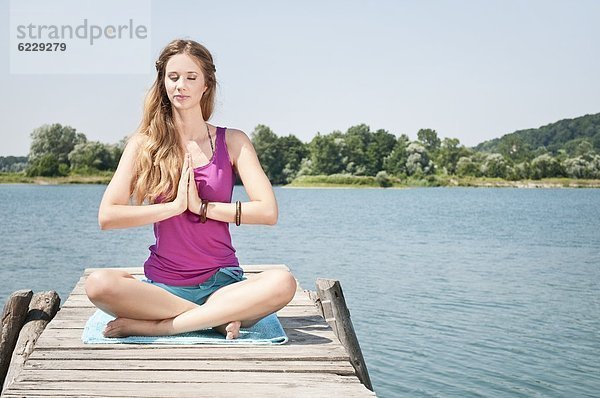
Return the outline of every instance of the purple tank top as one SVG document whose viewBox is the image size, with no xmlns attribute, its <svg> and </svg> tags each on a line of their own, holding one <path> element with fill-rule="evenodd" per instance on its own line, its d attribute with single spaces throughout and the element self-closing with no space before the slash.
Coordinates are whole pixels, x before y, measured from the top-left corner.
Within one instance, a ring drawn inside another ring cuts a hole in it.
<svg viewBox="0 0 600 398">
<path fill-rule="evenodd" d="M 188 286 L 200 284 L 207 280 L 222 267 L 239 266 L 229 231 L 229 223 L 208 218 L 206 223 L 200 223 L 198 215 L 187 210 L 182 213 L 154 224 L 155 244 L 149 247 L 150 255 L 144 264 L 144 270 L 146 277 L 154 281 L 177 286 Z M 212 158 L 208 164 L 194 169 L 195 181 L 201 198 L 214 202 L 231 202 L 236 177 L 228 154 L 225 137 L 226 128 L 217 127 L 215 151 Z"/>
</svg>

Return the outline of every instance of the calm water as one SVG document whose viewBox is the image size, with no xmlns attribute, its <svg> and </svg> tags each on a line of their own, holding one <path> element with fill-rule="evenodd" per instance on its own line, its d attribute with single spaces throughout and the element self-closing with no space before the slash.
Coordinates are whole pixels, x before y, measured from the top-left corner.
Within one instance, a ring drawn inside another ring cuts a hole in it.
<svg viewBox="0 0 600 398">
<path fill-rule="evenodd" d="M 375 389 L 380 397 L 576 397 L 600 396 L 600 190 L 441 188 L 399 190 L 291 189 L 275 188 L 281 212 L 278 225 L 230 227 L 241 263 L 287 263 L 304 288 L 314 289 L 314 281 L 321 276 L 341 281 Z M 97 208 L 105 186 L 56 186 L 0 185 L 1 271 L 1 304 L 14 289 L 57 290 L 64 301 L 85 267 L 142 266 L 153 238 L 151 226 L 125 230 L 100 231 L 97 225 Z M 247 200 L 244 191 L 237 186 L 233 199 Z"/>
</svg>

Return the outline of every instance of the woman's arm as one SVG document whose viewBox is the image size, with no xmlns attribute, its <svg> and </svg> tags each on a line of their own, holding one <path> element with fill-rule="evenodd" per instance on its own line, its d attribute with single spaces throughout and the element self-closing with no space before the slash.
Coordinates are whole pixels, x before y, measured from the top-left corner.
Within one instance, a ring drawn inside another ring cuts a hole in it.
<svg viewBox="0 0 600 398">
<path fill-rule="evenodd" d="M 142 137 L 137 135 L 130 140 L 125 148 L 116 171 L 106 189 L 99 207 L 98 220 L 101 230 L 134 227 L 154 223 L 182 213 L 187 207 L 187 179 L 189 171 L 189 164 L 185 156 L 177 198 L 172 202 L 148 205 L 128 205 L 131 194 L 130 189 L 131 178 L 133 178 L 135 157 L 140 145 Z M 183 195 L 180 194 L 183 186 Z"/>
<path fill-rule="evenodd" d="M 261 224 L 272 225 L 276 224 L 278 217 L 278 205 L 270 182 L 260 164 L 257 155 L 249 138 L 243 131 L 233 129 L 229 130 L 230 134 L 227 145 L 232 155 L 233 163 L 239 174 L 250 201 L 242 203 L 242 210 L 241 223 L 246 224 Z M 216 220 L 227 222 L 235 222 L 235 216 L 236 212 L 235 203 L 210 202 L 207 208 L 207 217 Z"/>
</svg>

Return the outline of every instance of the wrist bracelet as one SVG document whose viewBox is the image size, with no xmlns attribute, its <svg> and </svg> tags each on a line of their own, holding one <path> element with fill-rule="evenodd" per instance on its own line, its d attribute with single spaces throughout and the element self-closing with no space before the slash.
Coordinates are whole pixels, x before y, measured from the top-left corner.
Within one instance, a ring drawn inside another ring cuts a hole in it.
<svg viewBox="0 0 600 398">
<path fill-rule="evenodd" d="M 200 214 L 199 213 L 201 223 L 205 223 L 207 220 L 207 209 L 209 201 L 206 199 L 202 199 L 201 203 Z"/>
<path fill-rule="evenodd" d="M 236 201 L 236 213 L 235 220 L 236 226 L 239 226 L 241 223 L 241 203 L 240 201 Z"/>
</svg>

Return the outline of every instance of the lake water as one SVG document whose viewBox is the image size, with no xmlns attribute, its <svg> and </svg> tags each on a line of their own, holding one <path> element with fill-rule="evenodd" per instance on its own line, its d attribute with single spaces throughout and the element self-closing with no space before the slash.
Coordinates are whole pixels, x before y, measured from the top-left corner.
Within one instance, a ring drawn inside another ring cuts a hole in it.
<svg viewBox="0 0 600 398">
<path fill-rule="evenodd" d="M 231 234 L 241 263 L 287 263 L 304 288 L 313 290 L 317 277 L 339 279 L 342 285 L 376 392 L 381 397 L 599 397 L 600 389 L 600 189 L 538 189 L 432 188 L 399 190 L 365 189 L 295 189 L 275 188 L 281 214 L 277 226 L 230 225 Z M 7 296 L 16 289 L 56 290 L 64 301 L 86 267 L 141 266 L 153 241 L 151 226 L 122 230 L 99 231 L 96 212 L 105 186 L 95 185 L 54 186 L 0 185 L 1 276 L 0 299 L 3 306 Z M 248 200 L 242 187 L 235 187 L 234 200 Z"/>
</svg>

